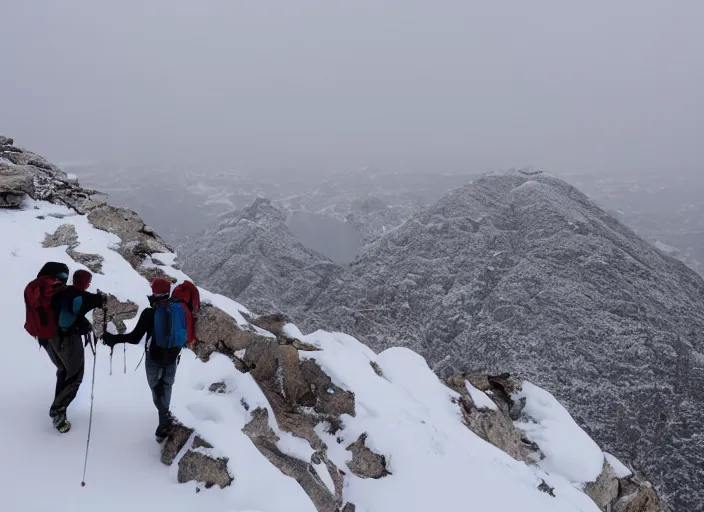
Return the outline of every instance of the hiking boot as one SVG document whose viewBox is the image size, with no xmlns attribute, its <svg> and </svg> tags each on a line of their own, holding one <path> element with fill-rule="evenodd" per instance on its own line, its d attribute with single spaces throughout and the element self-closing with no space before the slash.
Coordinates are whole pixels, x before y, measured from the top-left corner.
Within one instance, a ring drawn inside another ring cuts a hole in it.
<svg viewBox="0 0 704 512">
<path fill-rule="evenodd" d="M 163 441 L 168 437 L 171 431 L 171 426 L 169 425 L 162 425 L 158 426 L 155 432 L 155 436 L 157 440 L 157 442 L 161 443 Z"/>
<path fill-rule="evenodd" d="M 65 413 L 61 413 L 52 417 L 52 422 L 54 427 L 61 433 L 67 433 L 71 428 L 71 423 L 67 419 Z"/>
</svg>

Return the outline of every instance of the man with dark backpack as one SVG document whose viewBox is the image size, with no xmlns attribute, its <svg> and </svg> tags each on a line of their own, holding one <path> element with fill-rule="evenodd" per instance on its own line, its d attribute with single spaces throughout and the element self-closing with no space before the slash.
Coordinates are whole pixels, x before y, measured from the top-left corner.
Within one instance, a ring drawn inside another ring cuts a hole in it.
<svg viewBox="0 0 704 512">
<path fill-rule="evenodd" d="M 32 335 L 36 337 L 57 369 L 57 379 L 54 398 L 49 413 L 55 428 L 62 433 L 69 432 L 71 425 L 66 416 L 66 410 L 76 396 L 84 375 L 84 347 L 82 339 L 92 328 L 85 315 L 95 308 L 102 307 L 105 301 L 104 295 L 86 292 L 93 277 L 88 271 L 79 270 L 74 273 L 72 286 L 66 286 L 68 275 L 68 268 L 65 264 L 50 262 L 43 267 L 36 280 L 32 281 L 25 290 L 25 301 L 27 313 L 26 330 Z"/>
<path fill-rule="evenodd" d="M 173 420 L 169 411 L 172 387 L 174 383 L 180 352 L 185 345 L 195 340 L 194 323 L 192 309 L 197 311 L 199 307 L 196 287 L 190 283 L 196 294 L 190 305 L 177 297 L 182 295 L 175 290 L 181 290 L 182 284 L 174 290 L 176 296 L 170 295 L 171 281 L 161 278 L 154 278 L 151 283 L 152 295 L 148 296 L 150 307 L 145 309 L 141 314 L 137 324 L 132 332 L 123 334 L 105 333 L 104 342 L 110 348 L 119 343 L 138 344 L 146 334 L 145 351 L 145 365 L 147 380 L 152 392 L 153 401 L 158 411 L 159 422 L 155 435 L 159 443 L 168 436 Z"/>
</svg>

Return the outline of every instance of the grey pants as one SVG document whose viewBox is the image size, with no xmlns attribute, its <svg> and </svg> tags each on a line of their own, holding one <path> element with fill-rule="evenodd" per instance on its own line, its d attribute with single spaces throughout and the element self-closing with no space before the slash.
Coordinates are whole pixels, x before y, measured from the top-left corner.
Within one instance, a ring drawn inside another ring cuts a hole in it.
<svg viewBox="0 0 704 512">
<path fill-rule="evenodd" d="M 39 339 L 40 344 L 46 351 L 51 361 L 57 369 L 55 393 L 53 402 L 50 408 L 50 416 L 54 417 L 65 413 L 69 405 L 73 401 L 77 394 L 84 375 L 84 348 L 81 335 L 77 334 L 72 334 L 62 337 L 56 336 L 50 339 Z"/>
<path fill-rule="evenodd" d="M 161 365 L 153 361 L 148 353 L 145 358 L 145 364 L 147 380 L 152 392 L 153 401 L 158 411 L 159 421 L 159 426 L 169 426 L 171 422 L 169 412 L 172 388 L 175 378 L 178 363 L 176 362 L 166 365 Z"/>
</svg>

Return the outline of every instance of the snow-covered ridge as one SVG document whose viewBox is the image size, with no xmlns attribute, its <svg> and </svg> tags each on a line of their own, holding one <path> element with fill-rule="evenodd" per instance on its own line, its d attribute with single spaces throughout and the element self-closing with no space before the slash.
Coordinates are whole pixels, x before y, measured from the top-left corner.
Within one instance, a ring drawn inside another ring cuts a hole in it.
<svg viewBox="0 0 704 512">
<path fill-rule="evenodd" d="M 63 204 L 37 199 L 36 187 L 17 188 L 15 178 L 42 170 L 0 164 L 0 195 L 11 190 L 12 208 L 0 210 L 0 266 L 7 271 L 0 318 L 6 327 L 6 352 L 0 360 L 0 383 L 5 390 L 0 405 L 10 421 L 0 422 L 5 445 L 0 473 L 0 509 L 30 511 L 61 507 L 77 511 L 144 510 L 154 501 L 165 509 L 242 512 L 317 511 L 385 511 L 474 510 L 557 512 L 612 510 L 616 512 L 660 511 L 656 494 L 627 468 L 595 445 L 548 392 L 509 377 L 457 376 L 442 383 L 420 356 L 405 348 L 391 348 L 377 354 L 349 335 L 321 331 L 305 334 L 281 316 L 254 316 L 244 305 L 201 289 L 204 306 L 198 322 L 198 344 L 182 355 L 172 401 L 173 411 L 183 425 L 161 448 L 152 441 L 155 415 L 142 369 L 134 372 L 143 350 L 132 347 L 113 356 L 113 376 L 108 375 L 109 351 L 101 345 L 97 357 L 95 409 L 87 488 L 79 487 L 90 394 L 88 377 L 69 412 L 75 427 L 66 437 L 52 431 L 46 412 L 53 384 L 53 368 L 23 329 L 22 289 L 46 260 L 65 261 L 71 269 L 90 268 L 96 272 L 92 286 L 111 294 L 115 321 L 131 329 L 150 292 L 147 277 L 164 274 L 180 281 L 188 277 L 173 266 L 174 254 L 132 213 L 90 200 L 92 196 L 50 169 L 41 196 Z M 13 169 L 13 188 L 5 187 L 3 169 Z M 41 482 L 42 493 L 34 491 L 35 482 Z M 75 206 L 66 197 L 82 198 Z"/>
</svg>

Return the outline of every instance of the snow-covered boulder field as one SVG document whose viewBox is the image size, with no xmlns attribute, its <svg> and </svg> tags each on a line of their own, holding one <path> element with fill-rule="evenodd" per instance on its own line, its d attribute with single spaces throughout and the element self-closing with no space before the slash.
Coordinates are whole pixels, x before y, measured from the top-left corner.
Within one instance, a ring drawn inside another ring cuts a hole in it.
<svg viewBox="0 0 704 512">
<path fill-rule="evenodd" d="M 234 301 L 201 289 L 203 308 L 198 320 L 196 345 L 182 354 L 172 398 L 172 411 L 181 424 L 161 446 L 152 437 L 157 419 L 141 361 L 143 346 L 117 347 L 111 361 L 109 349 L 100 344 L 97 352 L 93 419 L 86 487 L 81 487 L 90 406 L 92 353 L 86 348 L 86 374 L 79 395 L 68 411 L 74 428 L 63 436 L 54 430 L 47 414 L 54 387 L 54 366 L 24 330 L 23 289 L 47 260 L 66 262 L 73 271 L 83 267 L 95 272 L 92 287 L 111 294 L 108 330 L 132 329 L 141 310 L 148 306 L 149 276 L 166 275 L 180 282 L 188 277 L 173 265 L 175 254 L 132 212 L 112 207 L 36 155 L 18 149 L 0 136 L 0 267 L 4 272 L 0 309 L 5 351 L 0 359 L 0 436 L 4 440 L 0 468 L 0 510 L 140 511 L 145 510 L 248 512 L 393 512 L 459 510 L 542 512 L 657 512 L 664 509 L 651 486 L 618 460 L 601 450 L 547 391 L 508 376 L 458 375 L 442 383 L 420 356 L 405 348 L 393 348 L 377 354 L 349 335 L 321 330 L 304 335 L 282 315 L 258 316 Z"/>
</svg>

